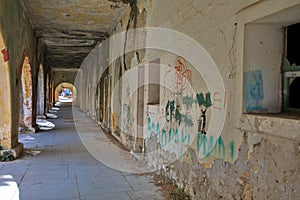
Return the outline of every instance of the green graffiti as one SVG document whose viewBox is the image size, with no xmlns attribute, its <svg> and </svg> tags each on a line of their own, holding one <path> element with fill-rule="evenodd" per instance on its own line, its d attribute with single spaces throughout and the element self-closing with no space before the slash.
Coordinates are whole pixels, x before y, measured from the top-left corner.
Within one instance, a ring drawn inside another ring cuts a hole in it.
<svg viewBox="0 0 300 200">
<path fill-rule="evenodd" d="M 190 144 L 190 134 L 188 134 L 186 135 L 182 129 L 182 133 L 181 131 L 182 135 L 182 139 L 181 137 L 183 143 L 185 143 L 187 139 L 187 143 L 189 146 Z"/>
<path fill-rule="evenodd" d="M 214 142 L 214 138 L 215 137 L 211 136 L 210 135 L 209 140 L 208 153 L 212 151 L 211 150 L 213 149 L 215 143 Z"/>
<path fill-rule="evenodd" d="M 231 160 L 232 162 L 234 159 L 234 141 L 231 141 L 229 144 L 230 148 L 230 152 Z"/>
<path fill-rule="evenodd" d="M 156 136 L 159 135 L 160 131 L 160 127 L 159 123 L 157 123 L 156 128 L 156 133 L 155 134 Z"/>
<path fill-rule="evenodd" d="M 172 101 L 168 101 L 165 109 L 166 111 L 166 120 L 167 122 L 171 121 L 172 123 L 172 118 L 174 115 L 175 108 L 175 104 L 174 100 Z"/>
<path fill-rule="evenodd" d="M 214 136 L 210 136 L 209 139 L 208 139 L 206 135 L 205 135 L 200 132 L 198 132 L 197 141 L 197 151 L 199 155 L 201 149 L 201 147 L 203 151 L 203 155 L 206 157 L 213 154 L 214 155 L 218 156 L 218 158 L 225 158 L 225 146 L 223 140 L 221 136 L 217 139 L 216 144 L 215 141 Z"/>
<path fill-rule="evenodd" d="M 147 130 L 150 132 L 152 129 L 150 128 L 153 127 L 154 123 L 151 124 L 151 119 L 149 116 L 147 120 L 148 122 Z M 151 125 L 152 125 L 153 126 L 151 126 Z"/>
<path fill-rule="evenodd" d="M 168 101 L 166 107 L 166 121 L 168 122 L 172 122 L 173 117 L 174 118 L 176 122 L 177 122 L 179 126 L 181 125 L 182 121 L 184 122 L 186 126 L 192 127 L 194 125 L 192 121 L 188 116 L 181 113 L 178 108 L 175 108 L 174 101 Z"/>
<path fill-rule="evenodd" d="M 200 132 L 199 132 L 197 136 L 197 152 L 199 153 L 202 146 L 203 152 L 203 154 L 206 155 L 206 150 L 207 152 L 206 147 L 207 139 L 206 135 L 205 135 Z"/>
<path fill-rule="evenodd" d="M 179 142 L 178 129 L 175 130 L 175 131 L 174 141 L 177 145 Z"/>
<path fill-rule="evenodd" d="M 167 142 L 167 137 L 166 130 L 162 130 L 161 141 L 162 148 L 163 147 L 165 147 Z"/>
<path fill-rule="evenodd" d="M 201 106 L 201 105 L 205 107 L 206 108 L 210 107 L 211 105 L 212 107 L 211 96 L 209 92 L 207 92 L 204 98 L 204 94 L 202 93 L 200 93 L 196 94 L 196 100 L 199 106 Z"/>
<path fill-rule="evenodd" d="M 174 129 L 169 129 L 169 133 L 168 140 L 169 143 L 173 140 L 174 136 Z"/>
<path fill-rule="evenodd" d="M 177 108 L 176 107 L 175 116 L 175 120 L 179 125 L 180 127 L 182 115 L 181 114 Z"/>
<path fill-rule="evenodd" d="M 217 145 L 218 153 L 218 157 L 220 158 L 225 158 L 225 146 L 221 136 L 218 138 Z"/>
<path fill-rule="evenodd" d="M 205 107 L 207 108 L 211 106 L 212 106 L 211 97 L 210 93 L 208 93 L 210 92 L 206 93 L 206 102 Z"/>
<path fill-rule="evenodd" d="M 183 118 L 183 120 L 186 126 L 191 127 L 194 125 L 193 121 L 190 119 L 192 118 L 190 118 L 186 115 L 181 115 L 181 118 Z"/>
<path fill-rule="evenodd" d="M 191 105 L 196 101 L 192 98 L 194 97 L 184 96 L 186 97 L 183 97 L 182 102 L 183 106 L 184 104 L 188 110 L 189 109 L 193 106 Z"/>
<path fill-rule="evenodd" d="M 155 135 L 159 140 L 159 142 L 164 149 L 168 145 L 166 144 L 172 143 L 173 140 L 175 142 L 173 143 L 178 145 L 182 143 L 186 144 L 191 145 L 191 138 L 190 133 L 185 133 L 184 130 L 181 130 L 181 135 L 180 137 L 178 128 L 170 128 L 167 132 L 164 128 L 161 132 L 159 123 L 154 124 L 154 120 L 153 122 L 149 116 L 148 118 L 148 131 L 152 133 L 151 134 L 155 133 Z M 208 136 L 199 131 L 197 135 L 196 147 L 196 151 L 198 155 L 200 154 L 200 150 L 202 150 L 203 155 L 206 157 L 212 155 L 214 155 L 221 159 L 225 159 L 226 151 L 224 142 L 221 136 L 217 139 L 216 143 L 214 137 L 215 136 Z M 232 142 L 229 142 L 229 149 L 230 157 L 233 162 L 234 158 L 234 141 L 230 141 Z M 180 149 L 177 153 L 179 157 L 183 154 L 182 153 Z M 176 148 L 172 149 L 168 149 L 171 151 L 175 151 Z M 171 147 L 175 147 L 172 144 Z"/>
</svg>

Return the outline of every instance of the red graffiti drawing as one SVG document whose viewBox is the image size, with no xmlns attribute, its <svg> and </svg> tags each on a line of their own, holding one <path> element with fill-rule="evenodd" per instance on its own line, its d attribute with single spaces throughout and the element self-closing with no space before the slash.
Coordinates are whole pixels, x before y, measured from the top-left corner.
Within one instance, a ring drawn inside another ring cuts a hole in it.
<svg viewBox="0 0 300 200">
<path fill-rule="evenodd" d="M 214 92 L 213 97 L 213 108 L 217 110 L 221 110 L 223 109 L 225 110 L 226 105 L 226 101 L 227 95 L 225 90 L 223 98 L 220 92 Z"/>
<path fill-rule="evenodd" d="M 4 62 L 7 62 L 9 60 L 8 53 L 6 50 L 7 49 L 3 49 L 2 51 L 1 49 L 2 55 L 3 53 Z"/>
<path fill-rule="evenodd" d="M 176 85 L 178 89 L 186 89 L 187 87 L 187 81 L 189 81 L 191 85 L 192 83 L 192 75 L 191 70 L 187 68 L 185 63 L 185 59 L 179 56 L 178 58 L 177 56 L 177 62 L 175 67 L 174 67 L 176 71 L 175 76 L 176 81 Z"/>
</svg>

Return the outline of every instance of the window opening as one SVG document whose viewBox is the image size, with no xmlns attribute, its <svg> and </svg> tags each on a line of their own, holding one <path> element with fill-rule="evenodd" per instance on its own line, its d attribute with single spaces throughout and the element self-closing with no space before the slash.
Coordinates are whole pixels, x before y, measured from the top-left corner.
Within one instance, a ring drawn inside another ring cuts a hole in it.
<svg viewBox="0 0 300 200">
<path fill-rule="evenodd" d="M 284 111 L 291 112 L 295 112 L 300 113 L 300 53 L 299 49 L 300 45 L 300 38 L 299 40 L 300 32 L 300 23 L 299 23 L 286 27 L 286 49 L 285 56 L 283 64 L 283 78 L 284 90 L 283 94 L 284 100 L 283 99 L 284 107 Z"/>
</svg>

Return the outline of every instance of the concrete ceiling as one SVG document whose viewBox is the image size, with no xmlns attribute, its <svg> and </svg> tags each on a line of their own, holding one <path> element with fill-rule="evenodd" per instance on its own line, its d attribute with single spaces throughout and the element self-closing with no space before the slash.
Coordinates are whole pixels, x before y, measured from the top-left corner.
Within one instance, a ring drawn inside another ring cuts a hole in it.
<svg viewBox="0 0 300 200">
<path fill-rule="evenodd" d="M 122 15 L 125 8 L 129 0 L 22 0 L 24 8 L 30 20 L 36 35 L 40 39 L 46 47 L 46 57 L 52 68 L 79 68 L 84 59 L 93 48 L 104 39 L 106 39 L 118 20 Z"/>
</svg>

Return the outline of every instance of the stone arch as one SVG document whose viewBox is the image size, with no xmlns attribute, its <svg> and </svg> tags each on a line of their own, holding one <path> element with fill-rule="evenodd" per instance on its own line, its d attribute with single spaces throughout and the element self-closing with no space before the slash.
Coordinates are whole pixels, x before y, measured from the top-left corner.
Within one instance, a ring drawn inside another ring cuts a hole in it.
<svg viewBox="0 0 300 200">
<path fill-rule="evenodd" d="M 37 90 L 37 115 L 44 115 L 45 107 L 45 95 L 44 78 L 43 65 L 41 64 L 40 63 L 38 75 Z"/>
<path fill-rule="evenodd" d="M 0 77 L 0 110 L 2 114 L 0 118 L 0 146 L 5 149 L 11 149 L 13 144 L 12 143 L 12 118 L 11 91 L 9 67 L 8 56 L 7 49 L 2 36 L 1 31 L 0 34 L 0 66 L 1 70 Z"/>
<path fill-rule="evenodd" d="M 75 102 L 76 100 L 77 92 L 76 87 L 71 83 L 67 82 L 63 82 L 58 84 L 55 86 L 55 102 L 59 101 L 59 94 L 63 89 L 64 88 L 68 88 L 71 92 L 72 102 Z"/>
<path fill-rule="evenodd" d="M 28 55 L 24 54 L 23 58 L 23 62 L 21 68 L 21 74 L 20 72 L 21 77 L 20 100 L 19 121 L 19 127 L 21 132 L 31 133 L 36 131 L 33 127 L 33 119 L 32 98 L 32 74 L 31 70 L 30 59 Z"/>
</svg>

